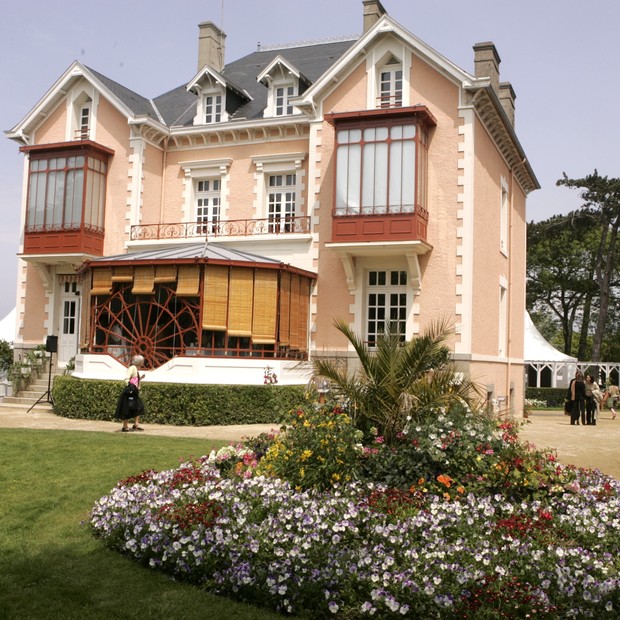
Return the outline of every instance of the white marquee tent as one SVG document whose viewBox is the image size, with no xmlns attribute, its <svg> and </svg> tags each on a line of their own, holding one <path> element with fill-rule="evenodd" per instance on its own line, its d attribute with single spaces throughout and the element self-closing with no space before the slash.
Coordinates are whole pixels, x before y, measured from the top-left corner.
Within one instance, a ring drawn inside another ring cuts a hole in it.
<svg viewBox="0 0 620 620">
<path fill-rule="evenodd" d="M 10 343 L 14 342 L 16 333 L 16 310 L 15 308 L 0 321 L 0 340 L 4 340 Z"/>
<path fill-rule="evenodd" d="M 577 364 L 577 358 L 564 354 L 551 345 L 538 330 L 534 324 L 527 310 L 525 314 L 524 347 L 524 360 L 526 365 L 528 384 L 533 387 L 567 387 L 570 379 L 574 374 Z"/>
</svg>

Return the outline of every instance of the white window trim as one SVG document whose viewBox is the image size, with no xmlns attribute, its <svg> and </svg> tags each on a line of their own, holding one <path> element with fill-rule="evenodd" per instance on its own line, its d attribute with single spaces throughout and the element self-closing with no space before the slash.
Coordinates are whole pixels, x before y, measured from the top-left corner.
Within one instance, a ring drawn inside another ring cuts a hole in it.
<svg viewBox="0 0 620 620">
<path fill-rule="evenodd" d="M 289 87 L 293 87 L 294 91 L 290 97 L 287 96 L 287 106 L 290 105 L 289 101 L 299 95 L 299 81 L 296 79 L 292 79 L 276 79 L 270 80 L 267 102 L 267 106 L 264 111 L 264 118 L 277 118 L 289 116 L 297 114 L 301 114 L 301 111 L 296 109 L 294 106 L 291 114 L 284 113 L 280 115 L 276 114 L 276 90 L 279 88 L 287 89 Z"/>
<path fill-rule="evenodd" d="M 229 116 L 226 110 L 226 89 L 225 89 L 218 85 L 201 88 L 196 89 L 198 97 L 197 102 L 197 113 L 193 120 L 193 125 L 207 125 L 205 126 L 216 125 L 229 121 Z M 207 123 L 206 120 L 206 98 L 209 96 L 218 96 L 219 94 L 222 98 L 222 108 L 220 121 Z"/>
<path fill-rule="evenodd" d="M 378 109 L 380 92 L 379 75 L 381 71 L 386 65 L 386 60 L 392 56 L 400 60 L 400 67 L 402 70 L 402 102 L 400 107 L 407 107 L 411 105 L 410 92 L 411 85 L 409 80 L 411 71 L 412 61 L 412 55 L 411 51 L 407 49 L 405 45 L 397 42 L 393 39 L 389 38 L 379 44 L 367 55 L 366 62 L 367 84 L 367 109 Z"/>
<path fill-rule="evenodd" d="M 67 109 L 65 131 L 65 140 L 67 142 L 76 140 L 76 135 L 81 123 L 81 110 L 86 107 L 90 108 L 88 140 L 96 141 L 97 113 L 99 95 L 97 91 L 89 84 L 82 82 L 80 86 L 76 87 L 67 98 L 66 103 Z M 86 101 L 89 97 L 90 101 Z"/>
<path fill-rule="evenodd" d="M 256 167 L 255 178 L 255 199 L 254 209 L 256 217 L 260 219 L 268 217 L 267 184 L 267 177 L 272 174 L 296 173 L 296 217 L 305 212 L 304 195 L 304 172 L 302 165 L 307 153 L 288 153 L 290 154 L 252 156 L 251 159 Z"/>
<path fill-rule="evenodd" d="M 227 219 L 229 189 L 229 169 L 232 163 L 232 159 L 225 159 L 180 162 L 180 165 L 184 172 L 184 185 L 182 214 L 184 222 L 194 221 L 196 200 L 196 182 L 200 180 L 213 179 L 220 179 L 220 220 Z"/>
<path fill-rule="evenodd" d="M 509 217 L 510 201 L 509 186 L 506 178 L 501 175 L 500 180 L 500 232 L 500 251 L 506 256 L 508 256 L 509 244 Z"/>
<path fill-rule="evenodd" d="M 498 356 L 504 358 L 507 354 L 507 337 L 508 315 L 508 305 L 509 301 L 508 294 L 508 284 L 506 278 L 501 275 L 499 280 L 498 317 Z"/>
</svg>

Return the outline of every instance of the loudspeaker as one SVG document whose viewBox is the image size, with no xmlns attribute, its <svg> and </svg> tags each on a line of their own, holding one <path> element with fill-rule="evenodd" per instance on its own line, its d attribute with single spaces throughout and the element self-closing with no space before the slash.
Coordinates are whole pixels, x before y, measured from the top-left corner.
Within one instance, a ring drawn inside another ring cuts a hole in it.
<svg viewBox="0 0 620 620">
<path fill-rule="evenodd" d="M 57 352 L 58 340 L 58 336 L 52 335 L 48 335 L 46 339 L 46 351 L 51 353 L 55 353 Z"/>
</svg>

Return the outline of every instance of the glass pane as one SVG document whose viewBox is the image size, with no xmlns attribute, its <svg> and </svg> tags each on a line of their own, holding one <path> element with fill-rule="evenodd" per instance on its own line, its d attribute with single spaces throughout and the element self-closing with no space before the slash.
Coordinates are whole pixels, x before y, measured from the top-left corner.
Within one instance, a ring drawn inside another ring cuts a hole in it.
<svg viewBox="0 0 620 620">
<path fill-rule="evenodd" d="M 406 125 L 404 126 L 403 127 L 403 138 L 406 139 L 412 139 L 415 137 L 416 133 L 416 126 L 414 125 Z"/>
<path fill-rule="evenodd" d="M 362 191 L 362 198 L 361 202 L 364 212 L 372 212 L 374 204 L 375 170 L 375 143 L 364 144 L 363 151 Z"/>
<path fill-rule="evenodd" d="M 361 145 L 350 145 L 349 150 L 347 177 L 347 198 L 346 202 L 348 211 L 359 212 L 360 204 L 360 183 L 361 161 Z"/>
<path fill-rule="evenodd" d="M 407 173 L 403 171 L 402 150 L 403 142 L 393 142 L 390 146 L 389 202 L 390 212 L 396 213 L 401 212 L 401 208 L 403 201 L 402 191 L 403 175 Z M 413 177 L 414 171 L 412 169 L 409 173 Z"/>
<path fill-rule="evenodd" d="M 414 211 L 415 199 L 415 141 L 406 141 L 402 143 L 402 199 L 403 211 L 410 212 Z"/>
</svg>

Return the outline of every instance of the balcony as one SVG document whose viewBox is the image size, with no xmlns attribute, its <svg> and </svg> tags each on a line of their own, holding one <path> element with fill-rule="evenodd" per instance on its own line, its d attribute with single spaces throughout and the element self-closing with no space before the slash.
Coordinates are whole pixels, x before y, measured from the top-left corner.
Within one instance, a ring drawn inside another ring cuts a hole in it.
<svg viewBox="0 0 620 620">
<path fill-rule="evenodd" d="M 310 216 L 304 216 L 300 217 L 290 217 L 198 222 L 147 224 L 135 225 L 131 227 L 130 236 L 130 241 L 140 241 L 227 237 L 250 237 L 262 235 L 310 234 Z"/>
<path fill-rule="evenodd" d="M 23 255 L 68 254 L 81 254 L 93 256 L 103 256 L 104 230 L 82 226 L 74 228 L 62 227 L 43 227 L 31 226 L 25 228 Z"/>
<path fill-rule="evenodd" d="M 426 242 L 429 215 L 427 210 L 422 207 L 402 206 L 388 210 L 384 207 L 376 208 L 363 207 L 362 209 L 337 209 L 333 215 L 332 236 L 331 243 L 384 242 L 419 241 Z"/>
</svg>

